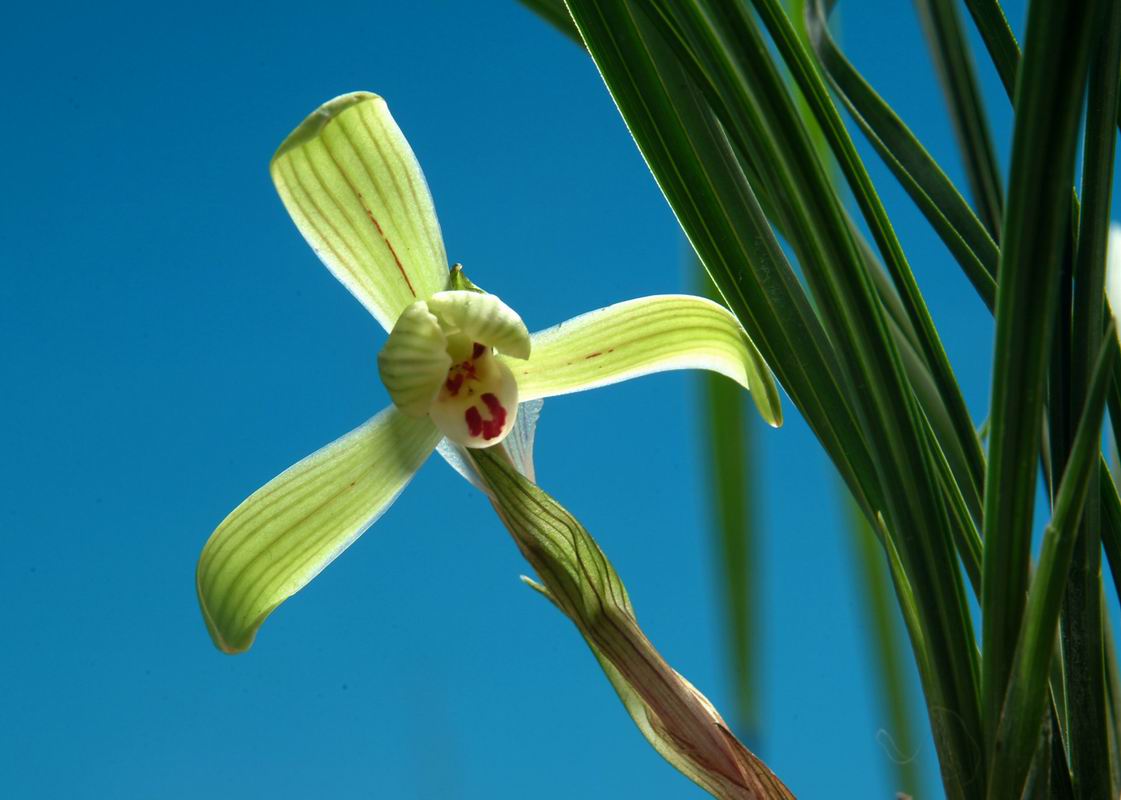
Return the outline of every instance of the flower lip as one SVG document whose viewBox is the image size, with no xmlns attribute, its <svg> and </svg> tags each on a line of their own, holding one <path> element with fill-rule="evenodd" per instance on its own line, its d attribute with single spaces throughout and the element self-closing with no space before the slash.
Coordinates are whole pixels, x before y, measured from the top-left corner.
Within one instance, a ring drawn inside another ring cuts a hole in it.
<svg viewBox="0 0 1121 800">
<path fill-rule="evenodd" d="M 446 378 L 429 410 L 431 420 L 451 441 L 469 448 L 489 447 L 499 443 L 508 435 L 516 422 L 518 405 L 518 390 L 516 381 L 510 369 L 495 357 L 493 349 L 478 342 L 470 342 L 459 333 L 449 343 L 449 352 L 466 353 L 466 358 L 455 362 L 448 371 Z"/>
</svg>

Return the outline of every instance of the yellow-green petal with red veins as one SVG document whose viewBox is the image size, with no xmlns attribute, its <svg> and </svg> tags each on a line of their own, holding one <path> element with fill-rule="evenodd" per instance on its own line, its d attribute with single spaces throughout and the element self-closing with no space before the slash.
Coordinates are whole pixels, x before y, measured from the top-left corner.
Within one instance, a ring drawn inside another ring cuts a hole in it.
<svg viewBox="0 0 1121 800">
<path fill-rule="evenodd" d="M 216 646 L 232 654 L 248 649 L 264 619 L 282 602 L 303 587 L 370 526 L 390 506 L 437 444 L 441 435 L 428 419 L 411 419 L 390 407 L 358 428 L 289 468 L 245 500 L 214 531 L 204 548 L 197 568 L 196 583 L 202 613 Z"/>
<path fill-rule="evenodd" d="M 388 331 L 406 307 L 443 289 L 448 279 L 447 258 L 431 195 L 417 160 L 381 96 L 360 92 L 340 96 L 318 108 L 284 140 L 271 161 L 270 171 L 282 201 L 302 234 L 323 262 Z"/>
<path fill-rule="evenodd" d="M 749 390 L 763 419 L 776 428 L 782 424 L 781 399 L 771 370 L 736 318 L 725 307 L 703 298 L 681 295 L 663 295 L 634 299 L 588 313 L 532 335 L 532 353 L 526 361 L 505 360 L 517 380 L 521 401 L 582 391 L 657 372 L 684 369 L 705 369 L 723 374 Z"/>
<path fill-rule="evenodd" d="M 448 339 L 436 316 L 431 313 L 425 301 L 418 301 L 405 309 L 395 324 L 385 345 L 378 356 L 378 366 L 381 379 L 395 405 L 408 416 L 422 417 L 426 415 L 446 379 L 453 362 L 447 351 Z"/>
<path fill-rule="evenodd" d="M 519 315 L 495 295 L 466 290 L 454 290 L 438 292 L 427 300 L 428 307 L 436 316 L 449 334 L 462 333 L 473 342 L 478 342 L 496 349 L 502 354 L 520 359 L 529 358 L 531 348 L 531 340 L 528 330 Z"/>
</svg>

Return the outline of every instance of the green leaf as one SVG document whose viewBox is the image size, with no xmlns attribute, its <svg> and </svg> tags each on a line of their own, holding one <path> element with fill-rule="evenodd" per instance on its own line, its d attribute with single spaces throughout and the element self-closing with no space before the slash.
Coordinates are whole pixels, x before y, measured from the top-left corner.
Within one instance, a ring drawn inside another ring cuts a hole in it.
<svg viewBox="0 0 1121 800">
<path fill-rule="evenodd" d="M 528 582 L 552 601 L 575 624 L 602 666 L 634 721 L 656 750 L 681 772 L 717 798 L 793 798 L 771 771 L 736 739 L 710 702 L 667 664 L 639 627 L 629 597 L 618 575 L 592 537 L 567 510 L 518 472 L 494 448 L 470 453 L 491 493 L 492 503 L 522 553 L 540 577 L 543 585 Z"/>
<path fill-rule="evenodd" d="M 998 0 L 965 0 L 967 6 L 1010 100 L 1014 97 L 1017 73 L 1021 54 L 1018 44 Z"/>
<path fill-rule="evenodd" d="M 582 391 L 657 372 L 681 369 L 704 369 L 723 374 L 749 390 L 762 417 L 774 427 L 782 424 L 782 410 L 777 387 L 767 364 L 736 318 L 726 308 L 703 298 L 681 295 L 661 295 L 626 301 L 576 317 L 532 336 L 532 353 L 526 362 L 505 360 L 518 380 L 520 399 L 525 400 Z"/>
<path fill-rule="evenodd" d="M 983 783 L 984 764 L 975 747 L 981 733 L 972 624 L 954 548 L 955 538 L 938 477 L 941 469 L 934 442 L 907 379 L 866 264 L 840 198 L 815 151 L 787 87 L 771 59 L 771 50 L 747 7 L 708 0 L 658 0 L 658 29 L 671 41 L 693 79 L 699 83 L 742 160 L 757 169 L 774 196 L 785 196 L 783 230 L 799 261 L 837 353 L 837 365 L 875 466 L 875 475 L 865 479 L 880 486 L 888 529 L 895 539 L 918 605 L 927 654 L 935 668 L 924 671 L 928 705 L 939 710 L 932 718 L 943 759 L 945 788 L 952 797 L 967 796 Z M 786 47 L 780 13 L 767 11 L 773 4 L 758 2 L 754 5 L 767 22 L 776 47 Z M 937 369 L 939 344 L 925 325 L 920 328 L 925 355 Z M 957 406 L 951 374 L 935 372 L 949 407 Z M 574 14 L 591 50 L 595 51 L 580 14 Z M 902 282 L 908 276 L 901 261 L 893 277 Z M 912 301 L 908 313 L 919 312 L 919 323 L 923 306 Z M 787 65 L 804 67 L 804 60 L 787 59 Z"/>
<path fill-rule="evenodd" d="M 757 675 L 759 668 L 756 656 L 759 647 L 760 585 L 761 568 L 757 557 L 756 490 L 752 461 L 753 421 L 747 415 L 744 396 L 738 385 L 718 373 L 704 373 L 698 377 L 702 457 L 707 467 L 705 486 L 709 501 L 708 514 L 723 614 L 724 644 L 733 698 L 736 727 L 748 741 L 756 741 L 760 726 Z M 689 262 L 701 290 L 715 300 L 719 295 L 699 261 L 690 257 Z"/>
<path fill-rule="evenodd" d="M 1090 390 L 1093 365 L 1091 359 L 1103 343 L 1104 290 L 1118 116 L 1118 77 L 1121 72 L 1121 4 L 1112 1 L 1104 25 L 1095 28 L 1096 52 L 1091 62 L 1082 160 L 1081 207 L 1078 217 L 1078 238 L 1073 270 L 1073 299 L 1068 351 L 1059 354 L 1069 366 L 1065 372 L 1053 364 L 1052 374 L 1069 376 L 1065 386 L 1066 402 L 1073 410 L 1082 407 Z M 1110 732 L 1106 714 L 1106 677 L 1102 655 L 1104 641 L 1101 568 L 1101 508 L 1097 491 L 1088 495 L 1067 582 L 1061 625 L 1063 655 L 1070 667 L 1066 672 L 1067 734 L 1071 770 L 1077 795 L 1084 797 L 1112 795 L 1110 768 Z M 1070 439 L 1052 436 L 1053 451 Z M 1098 483 L 1096 459 L 1089 479 L 1092 486 Z M 1074 436 L 1072 420 L 1069 435 Z M 1111 338 L 1105 345 L 1115 346 Z"/>
<path fill-rule="evenodd" d="M 578 44 L 582 45 L 580 34 L 570 16 L 563 0 L 519 0 L 521 4 L 535 12 L 562 33 Z"/>
<path fill-rule="evenodd" d="M 1071 452 L 1056 495 L 1052 518 L 1045 531 L 1037 569 L 1030 586 L 1007 689 L 996 723 L 996 738 L 993 750 L 988 797 L 992 800 L 1019 796 L 1029 771 L 1039 735 L 1047 700 L 1047 683 L 1062 601 L 1067 588 L 1069 568 L 1075 553 L 1083 507 L 1100 457 L 1100 433 L 1106 394 L 1115 360 L 1115 350 L 1110 342 L 1105 342 L 1099 351 L 1091 383 Z M 1098 700 L 1100 709 L 1105 701 L 1104 693 Z M 1108 763 L 1101 765 L 1108 772 Z"/>
<path fill-rule="evenodd" d="M 918 0 L 917 5 L 941 82 L 949 104 L 951 119 L 963 158 L 972 193 L 988 231 L 994 239 L 998 239 L 1003 204 L 1000 175 L 995 152 L 970 53 L 957 8 L 957 0 Z"/>
<path fill-rule="evenodd" d="M 279 194 L 296 225 L 321 260 L 388 331 L 404 308 L 444 288 L 449 268 L 433 203 L 419 164 L 382 98 L 360 91 L 338 97 L 317 109 L 285 139 L 271 161 L 270 170 Z"/>
<path fill-rule="evenodd" d="M 440 435 L 428 419 L 414 420 L 391 408 L 283 472 L 240 504 L 212 534 L 201 554 L 195 579 L 202 613 L 215 644 L 227 654 L 248 650 L 260 625 L 277 606 L 308 583 L 377 520 L 399 494 L 439 441 Z"/>
<path fill-rule="evenodd" d="M 808 0 L 806 17 L 810 40 L 819 61 L 848 110 L 875 149 L 941 238 L 985 303 L 991 308 L 995 301 L 995 276 L 999 254 L 996 243 L 953 184 L 904 123 L 868 84 L 839 50 L 829 33 L 824 7 L 821 0 Z"/>
<path fill-rule="evenodd" d="M 865 618 L 870 622 L 871 656 L 875 663 L 876 673 L 872 679 L 890 724 L 885 730 L 892 743 L 891 750 L 900 755 L 891 758 L 894 788 L 899 793 L 914 797 L 922 787 L 918 760 L 911 755 L 916 751 L 915 727 L 910 710 L 912 699 L 910 695 L 904 661 L 905 647 L 899 636 L 897 610 L 890 594 L 892 586 L 889 567 L 885 565 L 885 553 L 874 530 L 850 496 L 845 496 L 846 508 L 854 554 L 858 591 L 862 594 L 865 605 Z"/>
<path fill-rule="evenodd" d="M 813 430 L 822 441 L 864 508 L 883 508 L 883 499 L 876 483 L 866 478 L 875 472 L 854 413 L 845 401 L 835 367 L 836 354 L 764 213 L 786 202 L 784 196 L 756 192 L 744 172 L 752 167 L 737 160 L 725 133 L 697 88 L 664 41 L 652 29 L 642 13 L 627 3 L 599 4 L 570 0 L 591 54 L 652 173 L 729 308 L 740 319 Z"/>
<path fill-rule="evenodd" d="M 897 300 L 913 333 L 916 348 L 924 361 L 940 397 L 940 407 L 951 424 L 953 446 L 969 455 L 970 483 L 980 483 L 983 468 L 981 451 L 968 410 L 933 322 L 890 220 L 849 134 L 805 45 L 804 37 L 797 32 L 777 0 L 754 0 L 754 4 L 800 90 L 806 106 L 836 158 L 881 253 L 898 295 Z M 856 239 L 846 213 L 840 208 L 839 213 L 851 238 Z M 861 242 L 856 241 L 865 273 L 870 271 Z M 732 20 L 747 28 L 744 15 L 732 15 Z M 833 190 L 832 182 L 826 172 L 826 184 Z M 814 172 L 815 180 L 821 180 L 821 174 Z"/>
<path fill-rule="evenodd" d="M 1021 624 L 1028 584 L 1033 511 L 1046 371 L 1054 326 L 1058 291 L 1058 267 L 1068 240 L 1075 150 L 1094 14 L 1083 4 L 1034 3 L 1029 13 L 1027 41 L 1017 92 L 1009 198 L 1003 229 L 996 311 L 996 334 L 991 411 L 990 456 L 985 484 L 984 541 L 982 595 L 984 658 L 981 666 L 986 734 L 990 756 Z"/>
</svg>

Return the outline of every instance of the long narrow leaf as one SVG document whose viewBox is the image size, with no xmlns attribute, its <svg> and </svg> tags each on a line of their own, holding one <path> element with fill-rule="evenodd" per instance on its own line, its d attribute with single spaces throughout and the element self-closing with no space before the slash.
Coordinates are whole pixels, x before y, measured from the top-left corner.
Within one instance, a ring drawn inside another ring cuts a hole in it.
<svg viewBox="0 0 1121 800">
<path fill-rule="evenodd" d="M 996 243 L 953 184 L 909 129 L 845 58 L 830 35 L 823 0 L 807 0 L 806 18 L 811 43 L 819 61 L 848 110 L 875 149 L 941 238 L 987 306 L 993 307 L 995 300 L 995 276 L 999 254 Z"/>
<path fill-rule="evenodd" d="M 892 749 L 903 756 L 891 759 L 894 787 L 897 792 L 912 796 L 921 789 L 921 779 L 917 760 L 911 757 L 915 747 L 915 728 L 910 709 L 911 699 L 902 657 L 903 645 L 899 636 L 896 608 L 889 593 L 891 589 L 890 575 L 884 565 L 884 554 L 872 527 L 851 498 L 846 497 L 846 507 L 854 555 L 855 571 L 864 600 L 866 617 L 871 623 L 870 635 L 876 670 L 874 680 L 889 722 L 885 729 L 892 742 Z"/>
<path fill-rule="evenodd" d="M 1021 55 L 1019 46 L 1005 16 L 998 0 L 964 0 L 980 33 L 1001 81 L 1010 100 L 1014 97 L 1017 72 Z"/>
<path fill-rule="evenodd" d="M 914 332 L 918 350 L 925 362 L 940 397 L 939 407 L 948 419 L 954 440 L 951 446 L 966 454 L 969 482 L 975 490 L 979 490 L 983 472 L 983 460 L 980 445 L 958 384 L 930 315 L 890 221 L 853 142 L 804 42 L 776 0 L 752 0 L 801 91 L 807 105 L 834 154 L 878 245 L 899 296 L 900 303 Z"/>
<path fill-rule="evenodd" d="M 993 750 L 988 797 L 993 800 L 1019 796 L 1027 776 L 1036 746 L 1047 698 L 1046 686 L 1062 601 L 1067 581 L 1067 573 L 1074 555 L 1083 508 L 1099 457 L 1100 430 L 1106 393 L 1114 363 L 1114 349 L 1107 343 L 1100 348 L 1085 405 L 1068 462 L 1058 489 L 1052 518 L 1046 529 L 1036 574 L 1031 583 L 1010 679 L 997 721 L 995 746 Z M 1104 701 L 1104 696 L 1098 699 L 1099 707 Z"/>
<path fill-rule="evenodd" d="M 995 151 L 968 47 L 957 8 L 957 0 L 916 0 L 950 110 L 950 115 L 962 154 L 973 197 L 987 229 L 994 239 L 998 239 L 1003 203 L 1000 177 Z"/>
<path fill-rule="evenodd" d="M 559 31 L 577 43 L 582 45 L 582 41 L 563 0 L 519 0 L 520 3 L 535 12 Z"/>
<path fill-rule="evenodd" d="M 662 0 L 657 3 L 657 23 L 709 99 L 741 158 L 757 168 L 772 195 L 784 194 L 789 198 L 783 223 L 838 351 L 840 369 L 863 425 L 876 466 L 876 481 L 885 491 L 888 528 L 897 539 L 901 559 L 914 590 L 932 668 L 925 673 L 927 697 L 944 768 L 944 786 L 953 797 L 970 796 L 983 781 L 984 766 L 974 746 L 981 733 L 971 621 L 955 556 L 949 516 L 935 477 L 937 467 L 928 430 L 903 376 L 903 369 L 840 200 L 812 146 L 789 92 L 749 11 L 735 4 Z"/>
<path fill-rule="evenodd" d="M 989 461 L 985 484 L 984 553 L 982 605 L 984 633 L 983 688 L 987 737 L 991 749 L 1019 634 L 1028 582 L 1032 518 L 1046 362 L 1050 347 L 1057 297 L 1057 267 L 1068 230 L 1074 154 L 1087 64 L 1087 48 L 1094 14 L 1082 5 L 1034 3 L 1029 14 L 1027 43 L 1017 97 L 1010 185 L 999 268 Z"/>
<path fill-rule="evenodd" d="M 1090 67 L 1083 159 L 1082 188 L 1077 251 L 1074 266 L 1074 302 L 1069 357 L 1071 379 L 1068 387 L 1071 407 L 1080 408 L 1089 390 L 1092 373 L 1091 354 L 1097 351 L 1102 341 L 1106 253 L 1109 233 L 1118 104 L 1118 77 L 1121 72 L 1121 4 L 1114 2 L 1099 35 L 1097 51 Z M 1067 586 L 1062 617 L 1063 654 L 1068 664 L 1066 675 L 1068 753 L 1076 792 L 1081 798 L 1111 795 L 1110 749 L 1103 650 L 1100 505 L 1097 491 L 1088 496 Z M 1090 480 L 1097 485 L 1097 461 Z"/>
<path fill-rule="evenodd" d="M 586 44 L 643 155 L 684 230 L 729 307 L 738 316 L 800 411 L 833 457 L 851 489 L 866 509 L 883 508 L 883 500 L 868 477 L 874 473 L 867 446 L 832 368 L 837 358 L 762 210 L 761 199 L 748 184 L 724 134 L 699 93 L 661 39 L 627 2 L 601 4 L 583 0 L 569 2 Z"/>
</svg>

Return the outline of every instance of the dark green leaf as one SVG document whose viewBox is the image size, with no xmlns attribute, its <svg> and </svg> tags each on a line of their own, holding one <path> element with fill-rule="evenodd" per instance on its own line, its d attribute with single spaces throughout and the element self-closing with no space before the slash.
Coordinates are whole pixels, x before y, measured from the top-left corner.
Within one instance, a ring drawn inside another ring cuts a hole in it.
<svg viewBox="0 0 1121 800">
<path fill-rule="evenodd" d="M 938 710 L 932 717 L 944 769 L 944 785 L 951 796 L 970 796 L 983 782 L 984 766 L 974 745 L 981 735 L 972 626 L 954 550 L 951 521 L 936 475 L 939 468 L 925 420 L 909 387 L 871 279 L 838 197 L 750 12 L 737 4 L 660 0 L 654 19 L 710 102 L 742 161 L 758 172 L 770 196 L 785 196 L 781 225 L 797 255 L 838 354 L 838 364 L 850 401 L 862 424 L 876 468 L 876 482 L 885 493 L 885 517 L 914 594 L 923 631 L 922 642 L 933 665 L 924 674 L 928 705 Z M 594 55 L 581 13 L 573 13 Z"/>
<path fill-rule="evenodd" d="M 917 5 L 942 85 L 948 100 L 950 115 L 962 154 L 973 197 L 987 229 L 994 239 L 998 239 L 1003 204 L 1001 181 L 994 148 L 968 46 L 957 8 L 957 0 L 917 0 Z"/>
<path fill-rule="evenodd" d="M 1010 100 L 1014 97 L 1016 79 L 1020 58 L 1020 50 L 998 0 L 965 0 L 967 6 L 979 31 L 1008 96 Z"/>
<path fill-rule="evenodd" d="M 1058 489 L 1051 521 L 1046 528 L 1036 573 L 1031 583 L 1006 694 L 996 721 L 996 735 L 992 758 L 988 796 L 992 800 L 1020 796 L 1037 745 L 1047 701 L 1047 683 L 1062 601 L 1067 586 L 1067 574 L 1075 553 L 1083 507 L 1099 458 L 1100 431 L 1106 393 L 1115 359 L 1112 343 L 1104 343 L 1099 352 L 1085 405 L 1067 464 Z M 1105 694 L 1096 701 L 1101 709 Z M 1108 773 L 1108 761 L 1103 765 Z"/>
<path fill-rule="evenodd" d="M 575 26 L 563 0 L 517 0 L 523 5 L 535 12 L 562 33 L 578 44 L 583 45 L 579 32 Z"/>
<path fill-rule="evenodd" d="M 1029 572 L 1032 517 L 1046 369 L 1054 324 L 1058 287 L 1058 269 L 1068 232 L 1074 159 L 1093 15 L 1081 4 L 1034 3 L 1029 14 L 1027 42 L 1017 96 L 1011 174 L 999 269 L 989 462 L 985 485 L 984 551 L 982 605 L 984 632 L 983 687 L 988 742 L 993 742 L 1022 619 Z"/>
<path fill-rule="evenodd" d="M 864 80 L 839 50 L 830 35 L 822 0 L 809 0 L 807 4 L 807 25 L 816 54 L 841 99 L 874 148 L 911 197 L 951 252 L 985 303 L 992 309 L 995 299 L 995 276 L 999 254 L 996 243 L 964 199 L 938 165 L 894 112 Z"/>
<path fill-rule="evenodd" d="M 1090 67 L 1083 153 L 1083 174 L 1077 250 L 1074 262 L 1074 300 L 1069 353 L 1063 353 L 1069 363 L 1069 405 L 1080 408 L 1090 388 L 1091 370 L 1090 355 L 1098 350 L 1102 341 L 1106 250 L 1109 232 L 1118 103 L 1118 77 L 1121 72 L 1121 4 L 1113 2 L 1105 25 L 1098 30 L 1098 48 Z M 1101 529 L 1099 495 L 1095 491 L 1088 497 L 1068 580 L 1062 619 L 1062 638 L 1068 707 L 1067 741 L 1075 791 L 1078 797 L 1097 797 L 1111 794 L 1109 725 L 1107 721 L 1106 684 L 1103 657 L 1103 630 L 1101 566 Z M 1097 484 L 1096 460 L 1091 484 Z M 1054 364 L 1051 371 L 1062 373 Z"/>
</svg>

